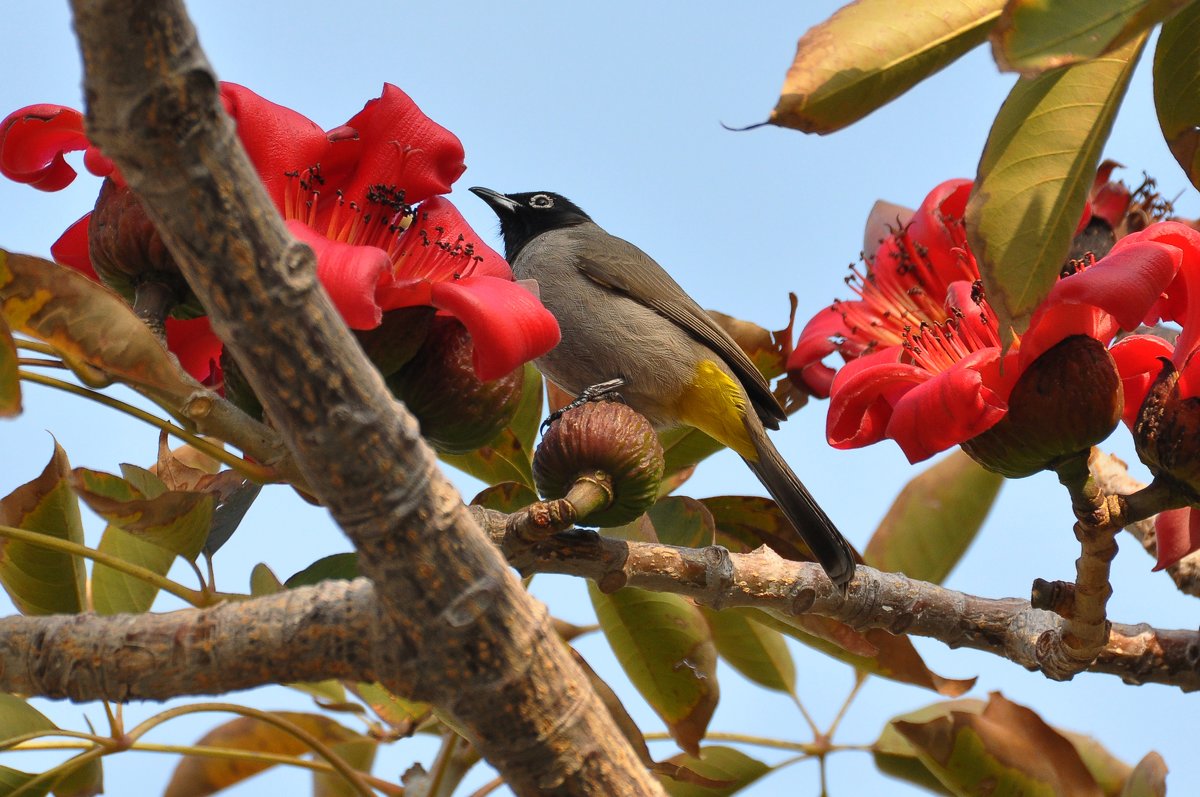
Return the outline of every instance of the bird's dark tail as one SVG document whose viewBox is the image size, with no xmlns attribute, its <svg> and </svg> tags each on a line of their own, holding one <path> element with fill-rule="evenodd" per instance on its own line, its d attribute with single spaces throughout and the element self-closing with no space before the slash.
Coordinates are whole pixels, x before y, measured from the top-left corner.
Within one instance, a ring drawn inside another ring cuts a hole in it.
<svg viewBox="0 0 1200 797">
<path fill-rule="evenodd" d="M 856 565 L 854 554 L 848 543 L 779 453 L 765 433 L 751 434 L 758 456 L 758 461 L 745 460 L 749 466 L 769 492 L 834 584 L 844 591 L 854 574 Z"/>
</svg>

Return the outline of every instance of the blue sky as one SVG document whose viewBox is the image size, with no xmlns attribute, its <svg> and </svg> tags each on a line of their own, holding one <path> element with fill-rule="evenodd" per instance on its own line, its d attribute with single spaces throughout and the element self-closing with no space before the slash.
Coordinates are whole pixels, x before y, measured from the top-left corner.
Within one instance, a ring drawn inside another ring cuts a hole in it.
<svg viewBox="0 0 1200 797">
<path fill-rule="evenodd" d="M 862 223 L 876 198 L 916 206 L 930 188 L 948 177 L 972 177 L 991 121 L 1014 79 L 998 72 L 983 48 L 849 130 L 822 138 L 769 127 L 739 134 L 722 129 L 762 121 L 771 110 L 800 34 L 836 10 L 837 2 L 761 2 L 735 12 L 727 3 L 439 3 L 238 3 L 216 0 L 192 5 L 200 39 L 219 76 L 245 85 L 330 127 L 345 121 L 388 80 L 407 90 L 429 115 L 461 136 L 469 168 L 451 196 L 485 239 L 498 246 L 492 212 L 463 189 L 478 184 L 506 192 L 546 189 L 568 195 L 610 231 L 636 243 L 662 263 L 703 305 L 777 329 L 786 322 L 788 291 L 800 295 L 799 323 L 845 291 L 843 277 L 862 246 Z M 1062 685 L 990 656 L 917 640 L 933 669 L 950 677 L 980 676 L 974 697 L 998 690 L 1014 701 L 1036 707 L 1050 723 L 1094 735 L 1130 764 L 1154 748 L 1166 757 L 1175 794 L 1200 783 L 1200 762 L 1194 757 L 1194 700 L 1166 687 L 1126 687 L 1110 677 L 1084 675 Z M 978 540 L 946 584 L 985 596 L 1027 595 L 1032 578 L 1071 578 L 1077 551 L 1066 494 L 1049 474 L 1008 483 Z M 0 494 L 40 473 L 50 453 L 52 431 L 75 464 L 114 471 L 119 462 L 150 463 L 157 443 L 153 431 L 106 410 L 30 388 L 25 416 L 0 424 Z M 890 443 L 854 452 L 834 452 L 824 442 L 824 404 L 813 403 L 774 435 L 778 446 L 850 539 L 862 548 L 899 488 L 917 472 Z M 35 102 L 81 104 L 80 66 L 64 2 L 9 0 L 5 5 L 9 35 L 0 57 L 0 115 Z M 218 584 L 243 589 L 253 564 L 265 560 L 283 577 L 348 544 L 326 517 L 283 488 L 268 489 L 217 560 Z M 1185 216 L 1200 216 L 1196 194 L 1166 149 L 1154 119 L 1148 56 L 1134 81 L 1105 154 L 1129 166 L 1121 175 L 1135 186 L 1148 171 Z M 65 226 L 90 209 L 99 182 L 83 179 L 58 195 L 0 182 L 0 247 L 43 255 Z M 1196 627 L 1195 604 L 1179 596 L 1131 538 L 1124 537 L 1114 571 L 1113 619 L 1169 627 Z M 802 719 L 786 701 L 746 684 L 723 666 L 722 703 L 711 728 L 805 740 Z M 933 702 L 933 694 L 872 678 L 845 720 L 838 741 L 870 744 L 888 717 Z M 832 718 L 852 681 L 850 671 L 822 656 L 795 648 L 803 700 L 822 726 Z M 831 757 L 829 785 L 833 794 L 920 793 L 879 776 L 867 755 L 850 751 Z M 175 764 L 169 756 L 141 754 L 109 760 L 109 794 L 155 793 Z M 689 495 L 762 494 L 761 487 L 735 457 L 725 454 L 704 465 L 683 491 Z M 590 623 L 591 611 L 581 582 L 540 576 L 533 587 L 559 617 Z M 583 653 L 611 682 L 646 731 L 661 727 L 615 667 L 599 637 L 581 643 Z M 748 794 L 816 793 L 815 765 L 800 763 L 761 782 Z M 414 760 L 430 762 L 430 745 L 404 743 L 387 752 L 376 772 L 393 778 Z M 262 707 L 305 708 L 308 700 L 279 687 L 239 697 Z M 300 787 L 307 775 L 274 771 L 230 794 Z M 51 703 L 46 711 L 70 728 L 103 718 L 97 708 Z M 169 725 L 154 740 L 191 741 L 219 718 Z M 1107 446 L 1136 461 L 1123 428 Z M 468 498 L 480 485 L 451 472 Z M 89 540 L 97 541 L 101 526 L 92 517 Z M 129 714 L 144 717 L 155 707 L 134 706 Z M 34 765 L 0 756 L 2 764 Z"/>
</svg>

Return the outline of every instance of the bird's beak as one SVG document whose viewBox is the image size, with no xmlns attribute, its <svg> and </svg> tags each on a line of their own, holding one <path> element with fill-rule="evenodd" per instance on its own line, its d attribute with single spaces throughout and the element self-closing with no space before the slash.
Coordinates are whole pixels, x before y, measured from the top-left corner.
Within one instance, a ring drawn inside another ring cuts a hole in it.
<svg viewBox="0 0 1200 797">
<path fill-rule="evenodd" d="M 475 194 L 491 207 L 496 214 L 502 218 L 512 216 L 519 209 L 519 204 L 507 196 L 494 190 L 477 186 L 468 189 Z"/>
</svg>

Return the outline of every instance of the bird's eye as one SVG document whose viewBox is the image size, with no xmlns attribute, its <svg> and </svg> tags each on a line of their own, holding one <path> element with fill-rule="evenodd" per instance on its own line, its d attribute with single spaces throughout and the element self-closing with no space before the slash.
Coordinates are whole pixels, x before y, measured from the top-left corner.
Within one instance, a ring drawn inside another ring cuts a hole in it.
<svg viewBox="0 0 1200 797">
<path fill-rule="evenodd" d="M 530 199 L 529 203 L 531 207 L 542 209 L 553 207 L 554 203 L 553 198 L 545 194 L 537 194 Z"/>
</svg>

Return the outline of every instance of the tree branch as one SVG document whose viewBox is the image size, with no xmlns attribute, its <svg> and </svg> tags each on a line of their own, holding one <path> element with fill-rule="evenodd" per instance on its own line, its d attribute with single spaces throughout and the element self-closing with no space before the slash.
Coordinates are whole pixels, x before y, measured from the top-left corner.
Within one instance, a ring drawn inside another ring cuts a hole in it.
<svg viewBox="0 0 1200 797">
<path fill-rule="evenodd" d="M 477 748 L 519 794 L 662 794 L 660 785 L 647 772 L 551 628 L 545 609 L 528 595 L 472 521 L 419 436 L 416 421 L 395 402 L 322 291 L 311 250 L 291 239 L 237 139 L 233 123 L 222 111 L 215 78 L 179 0 L 71 0 L 84 63 L 88 134 L 116 164 L 156 225 L 177 263 L 292 453 L 308 485 L 355 544 L 362 572 L 374 581 L 395 650 L 380 662 L 380 682 L 397 692 L 438 705 L 457 719 Z"/>
<path fill-rule="evenodd" d="M 734 554 L 719 546 L 696 549 L 618 540 L 580 533 L 562 534 L 531 542 L 531 535 L 517 531 L 527 525 L 521 513 L 510 515 L 478 507 L 471 507 L 478 521 L 522 573 L 557 573 L 590 578 L 607 593 L 628 586 L 683 595 L 716 609 L 740 605 L 795 615 L 811 613 L 839 620 L 859 630 L 874 628 L 937 639 L 952 647 L 970 647 L 1000 656 L 1053 677 L 1069 678 L 1073 673 L 1047 667 L 1049 656 L 1070 623 L 1053 612 L 1034 608 L 1024 599 L 984 599 L 860 565 L 844 599 L 814 563 L 785 560 L 765 546 L 749 554 Z M 1113 623 L 1108 641 L 1085 671 L 1116 675 L 1129 683 L 1168 683 L 1189 692 L 1200 688 L 1200 633 L 1190 630 L 1166 630 Z"/>
<path fill-rule="evenodd" d="M 1100 486 L 1106 493 L 1129 495 L 1144 489 L 1146 485 L 1129 475 L 1127 465 L 1117 457 L 1107 453 L 1100 452 L 1091 459 L 1091 468 Z M 1196 597 L 1200 597 L 1200 551 L 1190 554 L 1165 570 L 1181 592 Z M 1151 557 L 1157 559 L 1157 549 L 1154 517 L 1128 524 L 1124 529 L 1136 538 Z"/>
<path fill-rule="evenodd" d="M 0 691 L 76 700 L 162 700 L 187 695 L 215 695 L 272 683 L 316 681 L 332 678 L 369 682 L 377 680 L 379 658 L 394 652 L 395 643 L 384 634 L 374 588 L 363 578 L 352 582 L 332 581 L 243 602 L 227 602 L 202 610 L 190 609 L 164 614 L 96 616 L 92 615 L 14 616 L 0 619 Z"/>
<path fill-rule="evenodd" d="M 14 617 L 0 619 L 0 691 L 84 700 L 164 699 L 188 695 L 210 695 L 272 683 L 327 679 L 370 681 L 380 678 L 390 659 L 413 654 L 388 633 L 373 585 L 364 578 L 349 582 L 337 581 L 260 598 L 161 615 Z M 693 549 L 609 539 L 577 533 L 550 537 L 533 543 L 514 537 L 521 518 L 474 507 L 473 512 L 524 571 L 588 576 L 609 590 L 627 585 L 685 595 L 712 608 L 744 606 L 797 615 L 810 612 L 838 619 L 858 629 L 877 628 L 935 638 L 953 647 L 966 646 L 1007 658 L 1030 669 L 1040 669 L 1046 652 L 1046 634 L 1061 632 L 1066 622 L 1053 612 L 1034 609 L 1025 600 L 980 598 L 861 566 L 844 601 L 814 564 L 783 560 L 765 547 L 749 554 L 732 554 L 722 548 Z M 1200 689 L 1200 632 L 1114 624 L 1109 639 L 1086 671 L 1115 675 L 1130 683 L 1158 682 L 1190 691 Z"/>
</svg>

